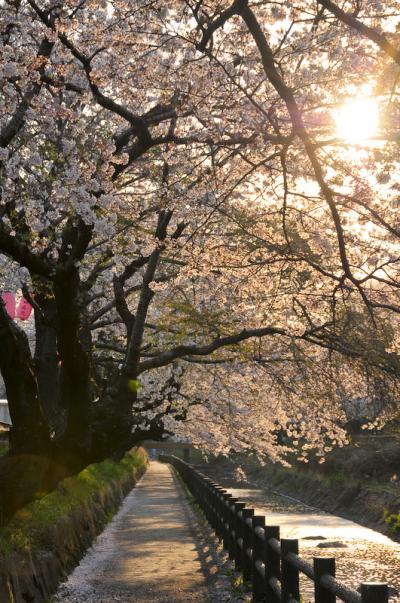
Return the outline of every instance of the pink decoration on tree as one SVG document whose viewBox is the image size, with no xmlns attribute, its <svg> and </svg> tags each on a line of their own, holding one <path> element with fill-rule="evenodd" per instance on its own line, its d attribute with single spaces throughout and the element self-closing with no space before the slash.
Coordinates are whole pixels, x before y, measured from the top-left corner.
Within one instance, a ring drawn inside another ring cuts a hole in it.
<svg viewBox="0 0 400 603">
<path fill-rule="evenodd" d="M 17 312 L 17 316 L 19 319 L 23 321 L 28 320 L 30 316 L 32 311 L 32 307 L 30 303 L 23 297 L 22 297 L 18 305 Z"/>
<path fill-rule="evenodd" d="M 1 295 L 6 307 L 7 312 L 9 316 L 12 320 L 14 320 L 16 307 L 14 294 L 11 292 L 3 292 Z"/>
</svg>

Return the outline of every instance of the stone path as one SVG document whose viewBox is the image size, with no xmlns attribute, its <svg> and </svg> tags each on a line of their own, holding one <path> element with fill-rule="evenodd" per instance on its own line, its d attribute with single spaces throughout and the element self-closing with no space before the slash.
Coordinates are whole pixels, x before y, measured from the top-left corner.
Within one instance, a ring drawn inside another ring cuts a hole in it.
<svg viewBox="0 0 400 603">
<path fill-rule="evenodd" d="M 189 505 L 169 465 L 152 462 L 145 474 L 125 500 L 120 510 L 98 539 L 65 584 L 61 586 L 55 597 L 56 602 L 81 603 L 139 602 L 144 603 L 205 603 L 209 601 L 208 590 L 191 525 L 192 521 Z"/>
</svg>

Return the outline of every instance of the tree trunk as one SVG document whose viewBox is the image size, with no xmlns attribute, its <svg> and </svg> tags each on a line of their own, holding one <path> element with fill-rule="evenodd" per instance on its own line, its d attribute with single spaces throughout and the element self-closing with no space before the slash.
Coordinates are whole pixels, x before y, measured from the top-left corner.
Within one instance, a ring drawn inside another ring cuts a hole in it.
<svg viewBox="0 0 400 603">
<path fill-rule="evenodd" d="M 60 386 L 60 369 L 57 348 L 56 321 L 57 309 L 53 293 L 47 285 L 41 285 L 35 288 L 35 300 L 37 306 L 34 311 L 36 342 L 34 358 L 35 369 L 38 385 L 39 395 L 43 411 L 50 425 L 51 430 L 55 433 L 56 437 L 61 434 L 65 428 L 65 422 L 66 409 L 61 405 Z"/>
<path fill-rule="evenodd" d="M 50 449 L 50 432 L 40 404 L 37 383 L 34 372 L 32 357 L 27 336 L 8 316 L 4 304 L 0 301 L 0 369 L 4 380 L 12 424 L 12 438 L 11 447 L 13 452 L 42 453 Z"/>
<path fill-rule="evenodd" d="M 109 383 L 103 395 L 94 409 L 94 414 L 92 427 L 93 431 L 93 454 L 97 457 L 113 455 L 116 450 L 129 448 L 133 424 L 133 417 L 132 408 L 135 403 L 137 398 L 136 383 L 131 376 L 127 375 L 122 371 L 115 379 L 115 383 Z"/>
<path fill-rule="evenodd" d="M 62 406 L 67 409 L 67 426 L 60 445 L 65 450 L 65 454 L 76 458 L 78 465 L 82 460 L 90 459 L 91 438 L 90 423 L 90 409 L 92 396 L 90 362 L 90 351 L 88 347 L 87 334 L 82 331 L 81 317 L 82 313 L 79 300 L 79 274 L 76 267 L 57 275 L 54 285 L 54 291 L 57 310 L 57 342 L 60 361 L 60 386 Z"/>
</svg>

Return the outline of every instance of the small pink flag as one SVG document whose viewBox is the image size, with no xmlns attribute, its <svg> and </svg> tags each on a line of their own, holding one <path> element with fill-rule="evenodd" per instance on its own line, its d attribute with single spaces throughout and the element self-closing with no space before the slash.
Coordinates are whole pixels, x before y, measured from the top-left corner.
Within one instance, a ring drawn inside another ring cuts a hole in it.
<svg viewBox="0 0 400 603">
<path fill-rule="evenodd" d="M 24 321 L 29 319 L 30 316 L 32 311 L 32 307 L 30 303 L 23 297 L 22 297 L 18 305 L 17 310 L 17 316 L 20 320 Z"/>
<path fill-rule="evenodd" d="M 13 293 L 11 292 L 3 292 L 1 295 L 6 307 L 7 312 L 9 316 L 13 321 L 15 317 L 16 304 L 15 303 L 15 297 Z"/>
</svg>

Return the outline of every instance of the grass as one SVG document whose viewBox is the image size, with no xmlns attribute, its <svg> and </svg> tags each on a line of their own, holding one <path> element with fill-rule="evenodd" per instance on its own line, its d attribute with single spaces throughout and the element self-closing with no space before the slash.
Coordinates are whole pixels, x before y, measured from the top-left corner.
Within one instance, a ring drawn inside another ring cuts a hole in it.
<svg viewBox="0 0 400 603">
<path fill-rule="evenodd" d="M 122 460 L 118 462 L 108 459 L 100 463 L 90 465 L 77 475 L 63 480 L 54 491 L 32 502 L 18 511 L 8 525 L 0 530 L 0 556 L 7 556 L 15 552 L 24 552 L 51 547 L 52 525 L 67 520 L 69 516 L 93 500 L 105 494 L 107 486 L 112 482 L 122 483 L 129 474 L 142 474 L 147 464 L 147 456 L 143 449 L 138 449 L 127 453 Z M 108 513 L 106 519 L 111 519 L 112 514 Z"/>
<path fill-rule="evenodd" d="M 389 533 L 393 536 L 398 536 L 400 533 L 400 512 L 398 513 L 390 513 L 389 511 L 385 510 L 384 512 L 384 516 L 385 522 L 388 527 L 388 529 Z"/>
</svg>

